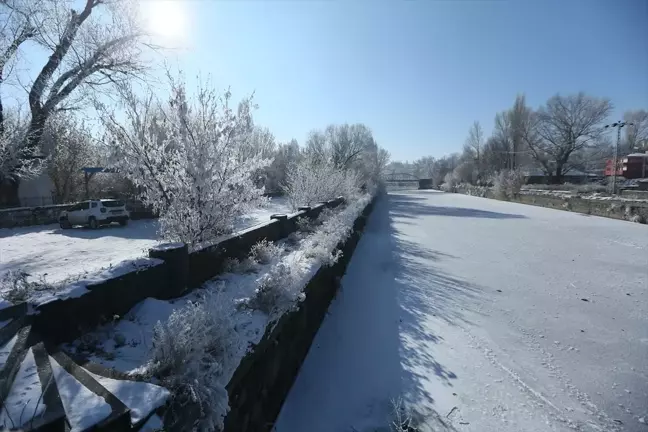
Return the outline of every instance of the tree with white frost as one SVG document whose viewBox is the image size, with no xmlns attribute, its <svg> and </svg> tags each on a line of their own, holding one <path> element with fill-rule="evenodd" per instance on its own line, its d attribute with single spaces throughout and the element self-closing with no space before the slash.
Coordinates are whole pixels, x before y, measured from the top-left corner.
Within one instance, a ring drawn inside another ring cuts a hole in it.
<svg viewBox="0 0 648 432">
<path fill-rule="evenodd" d="M 341 196 L 347 199 L 354 199 L 360 191 L 359 175 L 355 171 L 343 169 L 335 166 L 332 162 L 319 159 L 311 155 L 307 155 L 298 162 L 289 167 L 284 187 L 284 191 L 288 198 L 293 209 L 297 209 L 298 206 L 309 206 Z"/>
<path fill-rule="evenodd" d="M 241 148 L 247 145 L 254 128 L 251 111 L 254 107 L 251 97 L 243 99 L 235 110 L 231 106 L 231 94 L 229 90 L 222 95 L 204 86 L 199 87 L 194 98 L 188 98 L 184 84 L 171 80 L 172 94 L 167 103 L 161 103 L 152 96 L 140 98 L 127 86 L 120 86 L 126 122 L 122 122 L 115 113 L 108 113 L 102 118 L 115 154 L 113 166 L 140 188 L 142 200 L 160 214 L 160 233 L 163 238 L 196 246 L 209 241 L 221 234 L 232 230 L 238 218 L 264 202 L 263 188 L 257 186 L 251 175 L 272 162 L 259 154 L 246 158 L 239 158 Z"/>
<path fill-rule="evenodd" d="M 46 160 L 41 156 L 40 151 L 27 146 L 24 138 L 27 127 L 27 120 L 16 111 L 12 111 L 4 114 L 3 131 L 0 135 L 0 184 L 35 177 L 41 173 L 45 165 Z M 13 204 L 11 201 L 7 204 Z"/>
<path fill-rule="evenodd" d="M 0 138 L 7 148 L 7 139 L 3 138 L 7 129 L 2 100 L 2 87 L 13 84 L 26 89 L 30 118 L 22 137 L 25 142 L 21 148 L 27 159 L 40 154 L 39 145 L 48 119 L 58 111 L 76 109 L 87 95 L 106 91 L 109 85 L 125 81 L 133 76 L 140 76 L 144 70 L 140 55 L 144 35 L 139 25 L 134 2 L 123 0 L 4 0 L 0 2 Z M 32 68 L 34 63 L 21 63 L 22 50 L 31 43 L 47 54 L 43 65 L 37 64 L 33 80 L 27 81 L 19 80 L 15 73 L 17 66 Z M 11 193 L 10 199 L 17 202 L 17 192 L 21 175 L 13 173 L 22 169 L 25 158 L 21 158 L 11 169 L 12 173 L 8 176 Z"/>
</svg>

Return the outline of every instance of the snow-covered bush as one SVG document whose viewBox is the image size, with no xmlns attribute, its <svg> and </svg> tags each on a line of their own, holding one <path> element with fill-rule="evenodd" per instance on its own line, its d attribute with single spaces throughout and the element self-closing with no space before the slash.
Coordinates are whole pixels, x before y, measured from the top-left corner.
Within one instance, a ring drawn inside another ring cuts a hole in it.
<svg viewBox="0 0 648 432">
<path fill-rule="evenodd" d="M 351 200 L 356 199 L 360 192 L 359 176 L 355 171 L 339 168 L 327 161 L 306 157 L 291 166 L 288 171 L 284 190 L 293 209 L 306 205 L 313 205 L 319 202 L 326 201 L 342 196 L 346 199 Z"/>
<path fill-rule="evenodd" d="M 444 182 L 441 186 L 441 189 L 446 192 L 456 192 L 456 189 L 458 182 L 453 173 L 447 173 L 444 178 Z"/>
<path fill-rule="evenodd" d="M 519 195 L 521 189 L 525 182 L 524 174 L 518 170 L 502 170 L 492 178 L 493 190 L 496 196 L 501 199 L 511 199 Z"/>
<path fill-rule="evenodd" d="M 188 98 L 184 84 L 170 80 L 172 94 L 167 104 L 156 100 L 151 96 L 145 99 L 138 97 L 132 89 L 121 87 L 126 123 L 121 122 L 118 115 L 111 113 L 103 115 L 104 125 L 113 144 L 113 166 L 140 188 L 142 201 L 160 214 L 160 234 L 167 240 L 184 242 L 194 246 L 208 242 L 218 235 L 231 230 L 237 218 L 264 202 L 263 189 L 251 175 L 270 165 L 271 160 L 263 158 L 260 153 L 251 153 L 250 157 L 241 157 L 240 149 L 251 139 L 254 129 L 251 111 L 254 107 L 251 98 L 243 98 L 236 110 L 230 107 L 231 93 L 227 90 L 222 96 L 205 87 L 198 87 L 195 98 Z"/>
<path fill-rule="evenodd" d="M 267 273 L 261 276 L 257 281 L 257 288 L 253 297 L 248 300 L 248 306 L 254 309 L 262 311 L 272 318 L 280 315 L 291 308 L 294 303 L 294 291 L 295 278 L 290 266 L 285 263 L 278 263 Z"/>
<path fill-rule="evenodd" d="M 250 258 L 260 264 L 268 264 L 280 256 L 282 249 L 274 243 L 268 241 L 264 239 L 252 246 L 250 253 Z"/>
<path fill-rule="evenodd" d="M 199 418 L 195 419 L 195 426 L 197 430 L 213 431 L 222 429 L 224 418 L 228 410 L 228 394 L 225 387 L 230 373 L 236 367 L 235 360 L 240 353 L 239 340 L 230 311 L 224 307 L 217 294 L 207 291 L 199 301 L 188 303 L 185 307 L 175 310 L 166 322 L 157 322 L 152 339 L 151 360 L 148 370 L 150 374 L 158 378 L 163 385 L 172 391 L 171 422 L 177 420 L 190 405 L 199 408 Z"/>
<path fill-rule="evenodd" d="M 351 233 L 356 219 L 371 199 L 370 195 L 365 195 L 354 201 L 348 203 L 346 207 L 337 211 L 333 210 L 330 215 L 320 215 L 321 225 L 316 228 L 315 232 L 306 239 L 304 248 L 306 257 L 313 259 L 321 265 L 328 266 L 333 265 L 342 256 L 342 252 L 336 248 L 340 242 L 346 240 Z"/>
</svg>

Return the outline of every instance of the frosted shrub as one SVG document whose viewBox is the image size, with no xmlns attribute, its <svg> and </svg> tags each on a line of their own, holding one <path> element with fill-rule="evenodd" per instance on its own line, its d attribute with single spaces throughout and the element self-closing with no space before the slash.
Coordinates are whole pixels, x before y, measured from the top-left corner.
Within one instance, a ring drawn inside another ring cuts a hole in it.
<svg viewBox="0 0 648 432">
<path fill-rule="evenodd" d="M 294 210 L 303 205 L 313 205 L 319 202 L 326 201 L 342 196 L 350 200 L 357 198 L 360 192 L 358 174 L 353 171 L 338 168 L 330 162 L 308 158 L 292 165 L 288 170 L 286 183 L 284 190 Z"/>
<path fill-rule="evenodd" d="M 172 391 L 173 399 L 172 422 L 177 419 L 189 404 L 199 409 L 199 418 L 195 419 L 195 427 L 199 430 L 213 431 L 222 429 L 224 417 L 228 410 L 228 395 L 225 387 L 228 374 L 236 367 L 234 360 L 239 352 L 238 339 L 231 313 L 223 307 L 216 294 L 207 292 L 201 299 L 173 312 L 166 322 L 158 322 L 154 329 L 151 357 L 149 372 L 160 380 L 163 385 Z"/>
<path fill-rule="evenodd" d="M 457 180 L 453 174 L 454 173 L 448 173 L 444 178 L 444 182 L 441 186 L 441 189 L 446 192 L 456 192 L 457 184 L 458 184 Z"/>
<path fill-rule="evenodd" d="M 260 264 L 268 264 L 274 260 L 275 260 L 281 255 L 282 249 L 274 243 L 268 241 L 265 239 L 252 246 L 250 253 L 250 258 Z"/>
<path fill-rule="evenodd" d="M 298 218 L 296 223 L 298 231 L 302 232 L 303 233 L 310 233 L 314 231 L 316 226 L 315 222 L 311 219 L 307 217 L 302 217 Z"/>
<path fill-rule="evenodd" d="M 29 301 L 36 292 L 41 291 L 55 291 L 57 287 L 47 282 L 43 275 L 37 280 L 29 280 L 29 274 L 21 270 L 9 270 L 0 277 L 0 297 L 14 304 L 16 304 Z"/>
<path fill-rule="evenodd" d="M 272 268 L 268 273 L 260 277 L 257 282 L 257 288 L 254 295 L 249 301 L 248 306 L 254 309 L 259 310 L 267 314 L 271 317 L 279 316 L 293 305 L 293 298 L 295 279 L 290 266 L 284 263 L 279 263 Z"/>
<path fill-rule="evenodd" d="M 188 98 L 184 84 L 171 81 L 171 96 L 168 102 L 140 98 L 131 89 L 122 87 L 125 123 L 115 113 L 103 115 L 104 126 L 113 144 L 113 167 L 140 189 L 142 201 L 160 215 L 160 234 L 167 240 L 184 242 L 196 247 L 231 229 L 236 219 L 264 202 L 263 187 L 258 187 L 251 175 L 268 166 L 272 160 L 262 158 L 261 154 L 252 154 L 248 157 L 240 157 L 240 150 L 252 138 L 254 127 L 251 111 L 254 107 L 251 98 L 244 98 L 235 109 L 231 107 L 231 93 L 227 90 L 222 96 L 205 87 L 198 88 L 194 99 Z"/>
<path fill-rule="evenodd" d="M 224 266 L 224 271 L 232 273 L 250 273 L 255 271 L 257 267 L 257 263 L 253 260 L 248 257 L 242 260 L 234 258 L 229 258 L 225 261 Z"/>
<path fill-rule="evenodd" d="M 521 189 L 525 181 L 524 175 L 518 170 L 503 170 L 494 176 L 492 180 L 493 186 L 493 190 L 496 196 L 501 199 L 511 199 L 519 195 Z"/>
</svg>

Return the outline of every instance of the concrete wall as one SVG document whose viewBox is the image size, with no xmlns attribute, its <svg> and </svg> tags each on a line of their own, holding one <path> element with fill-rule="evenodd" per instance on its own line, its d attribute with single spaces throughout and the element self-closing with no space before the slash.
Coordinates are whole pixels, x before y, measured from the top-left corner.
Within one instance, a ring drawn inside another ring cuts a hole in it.
<svg viewBox="0 0 648 432">
<path fill-rule="evenodd" d="M 537 195 L 526 193 L 517 196 L 509 201 L 527 204 L 599 216 L 641 223 L 648 223 L 648 202 L 634 201 L 625 201 L 610 199 L 601 200 L 593 199 L 587 199 L 576 196 L 570 197 L 562 197 L 547 195 Z M 498 199 L 490 189 L 472 187 L 471 189 L 461 189 L 456 192 L 466 194 L 494 199 Z"/>
<path fill-rule="evenodd" d="M 33 326 L 48 342 L 57 343 L 69 342 L 80 336 L 85 331 L 107 321 L 113 320 L 115 315 L 122 316 L 138 303 L 149 297 L 161 299 L 177 298 L 221 273 L 223 263 L 230 258 L 242 258 L 248 255 L 251 247 L 256 243 L 264 239 L 274 241 L 286 237 L 297 229 L 296 222 L 299 217 L 316 218 L 325 207 L 332 208 L 339 206 L 344 200 L 336 199 L 307 209 L 289 217 L 284 216 L 222 238 L 211 246 L 188 254 L 186 245 L 162 246 L 150 250 L 149 257 L 163 260 L 160 264 L 133 271 L 86 287 L 89 292 L 79 297 L 56 300 L 36 307 Z"/>
<path fill-rule="evenodd" d="M 332 300 L 336 294 L 343 276 L 364 228 L 375 201 L 375 199 L 365 209 L 355 223 L 352 235 L 343 243 L 339 245 L 343 253 L 342 258 L 333 266 L 320 268 L 305 288 L 306 297 L 297 310 L 283 315 L 274 326 L 270 325 L 259 344 L 243 359 L 227 387 L 229 395 L 230 410 L 225 420 L 225 431 L 237 432 L 270 431 L 285 399 L 295 379 Z"/>
</svg>

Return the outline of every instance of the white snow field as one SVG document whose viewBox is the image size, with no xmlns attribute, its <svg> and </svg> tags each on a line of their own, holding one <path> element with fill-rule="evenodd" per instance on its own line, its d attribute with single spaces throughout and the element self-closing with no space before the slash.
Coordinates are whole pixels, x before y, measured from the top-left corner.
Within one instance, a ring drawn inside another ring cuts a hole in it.
<svg viewBox="0 0 648 432">
<path fill-rule="evenodd" d="M 529 432 L 540 431 L 648 431 L 648 226 L 633 223 L 455 194 L 422 191 L 390 194 L 378 203 L 343 279 L 341 289 L 319 331 L 275 426 L 277 432 L 362 431 L 387 430 L 391 399 L 401 396 L 423 421 L 422 431 Z"/>
<path fill-rule="evenodd" d="M 148 249 L 159 243 L 156 234 L 158 225 L 156 220 L 131 221 L 125 228 L 115 225 L 102 227 L 96 230 L 81 228 L 62 230 L 56 225 L 38 226 L 10 229 L 0 229 L 0 274 L 9 270 L 21 270 L 29 273 L 34 277 L 45 275 L 46 281 L 52 283 L 59 282 L 69 277 L 96 272 L 123 261 L 148 256 Z M 267 206 L 252 213 L 242 220 L 238 228 L 243 229 L 269 220 L 270 215 L 277 213 L 285 213 L 291 211 L 286 198 L 271 198 Z"/>
</svg>

